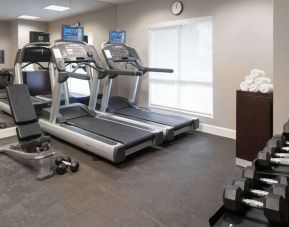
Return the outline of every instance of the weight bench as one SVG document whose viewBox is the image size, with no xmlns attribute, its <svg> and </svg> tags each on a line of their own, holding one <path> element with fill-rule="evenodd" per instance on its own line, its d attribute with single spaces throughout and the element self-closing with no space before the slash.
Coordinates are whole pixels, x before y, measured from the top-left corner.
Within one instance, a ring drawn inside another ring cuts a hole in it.
<svg viewBox="0 0 289 227">
<path fill-rule="evenodd" d="M 22 85 L 11 85 L 6 87 L 9 102 L 12 116 L 16 125 L 16 131 L 19 142 L 18 144 L 10 145 L 5 146 L 0 148 L 0 153 L 4 153 L 8 155 L 22 159 L 34 161 L 38 161 L 38 175 L 36 176 L 37 180 L 43 180 L 53 176 L 53 171 L 51 163 L 51 159 L 55 152 L 50 151 L 50 140 L 51 140 L 49 136 L 42 136 L 42 135 L 38 121 L 30 96 L 28 89 L 26 85 L 20 84 Z"/>
</svg>

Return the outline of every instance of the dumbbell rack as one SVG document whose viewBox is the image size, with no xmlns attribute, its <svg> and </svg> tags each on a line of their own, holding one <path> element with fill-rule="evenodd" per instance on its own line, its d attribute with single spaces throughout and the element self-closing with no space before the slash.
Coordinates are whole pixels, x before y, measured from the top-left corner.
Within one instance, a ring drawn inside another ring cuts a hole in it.
<svg viewBox="0 0 289 227">
<path fill-rule="evenodd" d="M 279 227 L 275 225 L 273 225 L 268 223 L 268 221 L 264 215 L 263 211 L 259 209 L 253 208 L 249 209 L 242 215 L 236 215 L 230 212 L 223 206 L 209 219 L 210 226 L 213 227 L 230 227 L 228 226 L 237 227 L 269 227 L 267 226 L 274 227 Z"/>
<path fill-rule="evenodd" d="M 226 209 L 223 205 L 209 220 L 210 226 L 213 227 L 229 227 L 230 225 L 233 227 L 280 227 L 277 225 L 273 225 L 269 223 L 262 210 L 255 208 L 248 208 L 248 209 L 244 214 L 240 215 L 234 214 Z M 259 177 L 262 178 L 271 178 L 273 179 L 279 175 L 273 171 L 256 171 L 259 173 Z M 266 186 L 264 185 L 261 190 L 272 192 L 271 187 L 270 185 Z M 262 202 L 262 198 L 260 197 L 253 197 L 252 199 Z M 287 168 L 287 174 L 284 174 L 284 176 L 289 176 L 289 167 L 285 167 Z"/>
</svg>

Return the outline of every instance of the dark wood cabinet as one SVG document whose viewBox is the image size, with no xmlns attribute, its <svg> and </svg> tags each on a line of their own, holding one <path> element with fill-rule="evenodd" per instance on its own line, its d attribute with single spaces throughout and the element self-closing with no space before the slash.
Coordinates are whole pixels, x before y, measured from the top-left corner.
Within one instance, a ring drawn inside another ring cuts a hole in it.
<svg viewBox="0 0 289 227">
<path fill-rule="evenodd" d="M 273 93 L 266 94 L 249 92 L 237 91 L 237 126 L 236 124 L 237 131 L 236 150 L 236 154 L 237 158 L 242 160 L 253 161 L 256 157 L 257 153 L 265 147 L 268 139 L 272 137 L 273 129 Z"/>
</svg>

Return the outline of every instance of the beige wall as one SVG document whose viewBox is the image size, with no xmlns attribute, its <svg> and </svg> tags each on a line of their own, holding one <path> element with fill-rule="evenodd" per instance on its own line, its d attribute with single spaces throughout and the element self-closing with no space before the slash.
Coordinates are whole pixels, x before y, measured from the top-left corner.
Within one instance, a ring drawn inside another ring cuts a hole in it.
<svg viewBox="0 0 289 227">
<path fill-rule="evenodd" d="M 30 31 L 48 32 L 48 23 L 42 22 L 30 21 L 24 20 L 22 21 L 18 21 L 18 48 L 21 48 L 28 43 L 29 43 L 29 39 Z"/>
<path fill-rule="evenodd" d="M 289 79 L 289 26 L 288 28 L 289 20 L 289 0 L 278 0 L 274 2 L 274 88 L 274 133 L 281 133 L 283 124 L 288 120 L 289 116 Z"/>
<path fill-rule="evenodd" d="M 11 66 L 11 37 L 10 22 L 2 21 L 0 21 L 0 50 L 4 50 L 5 52 L 5 62 L 4 64 L 0 64 L 0 69 L 3 68 L 10 68 Z"/>
<path fill-rule="evenodd" d="M 148 30 L 151 24 L 168 21 L 190 18 L 209 16 L 213 16 L 213 34 L 214 88 L 214 119 L 200 117 L 202 122 L 226 128 L 235 129 L 236 113 L 236 97 L 235 93 L 239 86 L 240 81 L 245 77 L 252 68 L 257 68 L 264 69 L 271 77 L 273 74 L 273 0 L 183 0 L 184 4 L 184 11 L 182 15 L 177 17 L 172 15 L 170 11 L 170 5 L 172 1 L 164 0 L 141 0 L 136 2 L 118 6 L 117 18 L 118 28 L 126 30 L 128 35 L 127 40 L 128 44 L 134 47 L 138 50 L 143 61 L 147 64 L 148 52 Z M 148 103 L 148 82 L 147 78 L 143 78 L 141 85 L 141 92 L 138 98 L 139 104 L 146 106 Z M 118 78 L 118 94 L 124 96 L 128 96 L 129 84 L 127 79 Z"/>
</svg>

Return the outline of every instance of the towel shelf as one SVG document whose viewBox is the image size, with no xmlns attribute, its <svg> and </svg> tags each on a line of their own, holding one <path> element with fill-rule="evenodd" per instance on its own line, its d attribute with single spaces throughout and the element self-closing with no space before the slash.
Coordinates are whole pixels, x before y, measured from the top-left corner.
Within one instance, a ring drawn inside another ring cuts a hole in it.
<svg viewBox="0 0 289 227">
<path fill-rule="evenodd" d="M 237 160 L 243 160 L 251 162 L 255 159 L 258 152 L 264 148 L 268 139 L 272 137 L 273 129 L 273 93 L 264 94 L 259 92 L 256 93 L 252 92 L 246 92 L 238 90 L 237 93 L 237 105 L 236 112 L 237 116 L 236 129 L 237 127 L 236 154 Z"/>
</svg>

